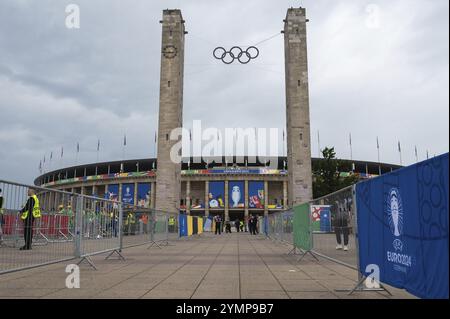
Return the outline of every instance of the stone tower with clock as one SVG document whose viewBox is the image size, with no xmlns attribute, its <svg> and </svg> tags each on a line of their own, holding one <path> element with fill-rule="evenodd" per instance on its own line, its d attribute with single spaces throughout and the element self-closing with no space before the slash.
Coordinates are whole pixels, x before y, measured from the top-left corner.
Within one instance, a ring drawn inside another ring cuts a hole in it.
<svg viewBox="0 0 450 319">
<path fill-rule="evenodd" d="M 309 98 L 308 67 L 307 50 L 307 31 L 306 26 L 308 21 L 306 17 L 306 10 L 300 7 L 288 9 L 284 27 L 285 53 L 286 101 L 287 150 L 288 174 L 288 195 L 289 207 L 296 206 L 312 199 L 312 174 L 311 149 Z"/>
<path fill-rule="evenodd" d="M 162 26 L 162 45 L 160 79 L 160 93 L 159 112 L 158 135 L 157 168 L 156 181 L 155 204 L 155 209 L 170 212 L 178 212 L 181 187 L 180 173 L 181 169 L 181 163 L 176 163 L 171 160 L 170 151 L 178 140 L 171 140 L 170 135 L 173 129 L 182 128 L 183 110 L 183 90 L 184 56 L 185 28 L 183 19 L 180 10 L 164 10 L 161 22 Z"/>
</svg>

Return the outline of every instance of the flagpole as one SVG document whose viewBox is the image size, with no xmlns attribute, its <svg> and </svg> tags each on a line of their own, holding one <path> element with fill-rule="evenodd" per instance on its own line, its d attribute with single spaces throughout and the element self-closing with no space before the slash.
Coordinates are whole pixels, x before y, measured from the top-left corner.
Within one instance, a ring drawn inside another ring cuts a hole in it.
<svg viewBox="0 0 450 319">
<path fill-rule="evenodd" d="M 98 138 L 97 151 L 97 164 L 99 161 L 99 155 L 100 145 L 100 141 Z"/>
<path fill-rule="evenodd" d="M 158 157 L 157 156 L 157 132 L 155 131 L 154 146 L 154 158 Z"/>
<path fill-rule="evenodd" d="M 402 163 L 402 158 L 401 145 L 399 140 L 398 144 L 398 148 L 400 160 L 400 166 L 404 165 Z"/>
<path fill-rule="evenodd" d="M 353 161 L 352 145 L 352 140 L 351 133 L 349 133 L 349 137 L 350 153 L 350 160 Z"/>
<path fill-rule="evenodd" d="M 380 149 L 379 140 L 377 136 L 377 157 L 379 169 L 379 173 L 380 177 L 382 175 L 381 168 L 380 153 Z"/>
<path fill-rule="evenodd" d="M 79 146 L 79 142 L 77 142 L 77 147 L 76 158 L 76 162 L 75 164 L 77 167 L 78 163 L 78 158 L 80 149 Z"/>
<path fill-rule="evenodd" d="M 418 157 L 417 145 L 416 147 L 415 145 L 415 153 L 416 163 L 418 163 L 419 162 Z"/>
</svg>

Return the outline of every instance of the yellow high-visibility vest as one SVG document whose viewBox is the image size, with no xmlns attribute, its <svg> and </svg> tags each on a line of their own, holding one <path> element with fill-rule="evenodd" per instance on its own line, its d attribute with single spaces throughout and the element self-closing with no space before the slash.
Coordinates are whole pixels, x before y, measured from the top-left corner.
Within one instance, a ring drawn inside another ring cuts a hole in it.
<svg viewBox="0 0 450 319">
<path fill-rule="evenodd" d="M 173 226 L 174 224 L 175 226 L 175 218 L 174 217 L 170 217 L 169 220 L 169 225 Z"/>
<path fill-rule="evenodd" d="M 30 196 L 34 199 L 34 206 L 32 212 L 33 217 L 38 218 L 42 217 L 41 216 L 41 212 L 40 208 L 39 201 L 38 197 L 35 195 Z M 21 218 L 23 220 L 25 220 L 28 216 L 29 212 L 27 211 L 26 211 L 22 213 Z"/>
</svg>

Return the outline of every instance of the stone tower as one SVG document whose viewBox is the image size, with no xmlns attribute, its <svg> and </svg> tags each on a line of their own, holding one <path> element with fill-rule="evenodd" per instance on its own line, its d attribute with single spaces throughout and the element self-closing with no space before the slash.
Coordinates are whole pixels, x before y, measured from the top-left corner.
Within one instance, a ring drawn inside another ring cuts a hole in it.
<svg viewBox="0 0 450 319">
<path fill-rule="evenodd" d="M 306 20 L 306 9 L 300 8 L 289 8 L 284 23 L 285 56 L 286 96 L 287 149 L 289 208 L 312 199 L 312 178 L 310 124 L 309 105 L 308 72 L 307 49 Z"/>
<path fill-rule="evenodd" d="M 162 37 L 160 83 L 159 125 L 158 130 L 158 142 L 157 163 L 155 209 L 171 212 L 178 212 L 180 204 L 180 196 L 181 182 L 180 177 L 181 163 L 175 163 L 171 160 L 170 155 L 171 149 L 177 141 L 175 140 L 170 140 L 170 134 L 173 129 L 182 127 L 183 93 L 184 55 L 185 25 L 180 10 L 164 10 L 162 23 Z"/>
</svg>

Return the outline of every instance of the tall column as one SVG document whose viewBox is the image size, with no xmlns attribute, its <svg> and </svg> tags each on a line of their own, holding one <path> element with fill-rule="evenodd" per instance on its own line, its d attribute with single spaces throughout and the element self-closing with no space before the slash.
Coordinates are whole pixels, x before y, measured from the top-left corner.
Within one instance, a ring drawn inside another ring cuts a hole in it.
<svg viewBox="0 0 450 319">
<path fill-rule="evenodd" d="M 269 199 L 268 182 L 269 181 L 264 181 L 264 216 L 268 216 L 268 211 Z"/>
<path fill-rule="evenodd" d="M 122 202 L 122 192 L 123 184 L 121 183 L 119 183 L 119 188 L 118 201 L 121 202 Z"/>
<path fill-rule="evenodd" d="M 229 221 L 229 193 L 228 189 L 229 185 L 227 180 L 225 180 L 224 183 L 224 192 L 225 190 L 224 198 L 225 204 L 224 202 L 225 217 L 225 221 Z"/>
<path fill-rule="evenodd" d="M 157 183 L 153 182 L 151 184 L 151 192 L 150 197 L 151 195 L 150 203 L 150 207 L 151 209 L 155 209 L 155 205 L 156 191 L 156 184 Z"/>
<path fill-rule="evenodd" d="M 162 43 L 160 85 L 160 94 L 158 140 L 158 144 L 156 184 L 156 196 L 155 205 L 156 209 L 172 212 L 178 212 L 180 203 L 181 182 L 180 184 L 181 163 L 174 162 L 170 155 L 172 149 L 178 141 L 169 139 L 172 130 L 182 127 L 183 86 L 184 64 L 184 45 L 185 33 L 184 22 L 180 10 L 170 10 L 168 9 L 163 11 L 162 28 Z M 181 157 L 181 149 L 178 155 Z"/>
<path fill-rule="evenodd" d="M 288 9 L 284 27 L 285 51 L 286 98 L 287 153 L 288 171 L 289 185 L 288 189 L 289 195 L 289 206 L 297 205 L 312 199 L 312 177 L 309 103 L 308 72 L 307 50 L 306 17 L 306 10 L 300 7 Z"/>
<path fill-rule="evenodd" d="M 249 215 L 249 206 L 248 193 L 249 193 L 248 189 L 248 180 L 245 180 L 244 185 L 244 215 L 246 219 Z"/>
<path fill-rule="evenodd" d="M 205 181 L 205 199 L 204 203 L 205 209 L 205 216 L 208 217 L 209 215 L 209 181 Z"/>
<path fill-rule="evenodd" d="M 138 203 L 138 184 L 136 181 L 134 184 L 134 205 L 137 205 Z"/>
<path fill-rule="evenodd" d="M 288 209 L 289 205 L 288 204 L 288 183 L 287 181 L 283 181 L 283 207 L 284 209 Z"/>
<path fill-rule="evenodd" d="M 186 207 L 186 214 L 190 215 L 191 205 L 191 184 L 190 180 L 187 180 L 186 183 L 186 197 L 185 201 Z"/>
</svg>

